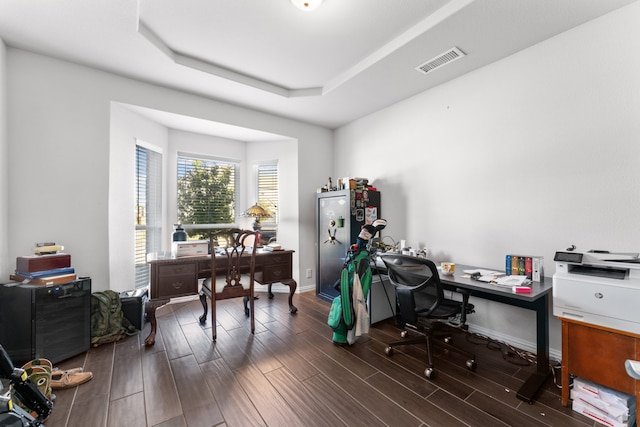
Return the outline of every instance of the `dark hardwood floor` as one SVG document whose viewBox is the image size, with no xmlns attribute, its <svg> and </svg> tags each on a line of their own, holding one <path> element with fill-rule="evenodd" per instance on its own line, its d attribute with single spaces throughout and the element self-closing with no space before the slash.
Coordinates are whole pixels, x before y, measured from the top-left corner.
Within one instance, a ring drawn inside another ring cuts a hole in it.
<svg viewBox="0 0 640 427">
<path fill-rule="evenodd" d="M 379 322 L 352 346 L 343 347 L 332 344 L 330 328 L 325 324 L 330 304 L 309 293 L 295 295 L 294 302 L 299 309 L 296 315 L 288 314 L 286 294 L 277 294 L 271 301 L 262 292 L 256 303 L 256 334 L 252 336 L 239 299 L 219 302 L 217 343 L 211 341 L 211 323 L 201 326 L 197 320 L 203 309 L 198 300 L 170 304 L 158 310 L 159 331 L 154 347 L 144 348 L 143 341 L 149 329 L 148 323 L 142 334 L 96 348 L 59 364 L 60 368 L 83 367 L 94 374 L 92 381 L 72 389 L 57 390 L 53 413 L 46 423 L 46 427 L 105 426 L 121 427 L 152 426 L 395 426 L 594 426 L 592 421 L 560 405 L 560 391 L 551 380 L 533 405 L 517 399 L 515 391 L 535 366 L 521 366 L 505 361 L 501 352 L 488 347 L 484 341 L 457 335 L 454 339 L 477 354 L 477 368 L 474 373 L 467 370 L 462 359 L 439 353 L 435 363 L 439 375 L 432 381 L 423 377 L 425 350 L 416 346 L 396 349 L 392 358 L 384 354 L 384 342 L 398 339 L 398 331 L 391 321 Z"/>
</svg>

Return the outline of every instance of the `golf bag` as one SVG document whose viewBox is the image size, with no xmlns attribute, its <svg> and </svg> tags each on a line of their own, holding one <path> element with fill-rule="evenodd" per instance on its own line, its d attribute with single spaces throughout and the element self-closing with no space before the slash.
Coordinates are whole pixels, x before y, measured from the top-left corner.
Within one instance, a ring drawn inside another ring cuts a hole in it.
<svg viewBox="0 0 640 427">
<path fill-rule="evenodd" d="M 351 246 L 346 257 L 339 281 L 335 285 L 340 294 L 333 300 L 328 318 L 328 324 L 333 330 L 333 342 L 337 344 L 353 344 L 359 336 L 368 332 L 370 322 L 366 303 L 373 276 L 371 268 L 371 256 L 369 240 L 380 230 L 386 226 L 386 220 L 376 220 L 373 224 L 363 226 L 356 243 Z"/>
</svg>

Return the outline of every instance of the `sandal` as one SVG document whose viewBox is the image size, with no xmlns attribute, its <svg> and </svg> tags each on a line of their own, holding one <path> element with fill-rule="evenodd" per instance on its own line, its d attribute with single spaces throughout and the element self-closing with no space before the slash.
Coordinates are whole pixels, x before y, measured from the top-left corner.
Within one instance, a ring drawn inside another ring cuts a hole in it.
<svg viewBox="0 0 640 427">
<path fill-rule="evenodd" d="M 51 375 L 51 387 L 54 389 L 62 389 L 74 387 L 84 383 L 92 379 L 92 372 L 73 372 L 73 373 L 66 371 L 54 371 Z"/>
</svg>

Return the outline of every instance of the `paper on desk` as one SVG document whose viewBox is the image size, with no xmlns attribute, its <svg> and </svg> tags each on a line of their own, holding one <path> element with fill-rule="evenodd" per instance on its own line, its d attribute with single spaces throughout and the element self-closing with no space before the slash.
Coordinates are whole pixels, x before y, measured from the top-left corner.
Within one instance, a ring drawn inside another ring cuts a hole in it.
<svg viewBox="0 0 640 427">
<path fill-rule="evenodd" d="M 505 276 L 497 279 L 495 283 L 499 286 L 511 287 L 516 286 L 522 286 L 527 280 L 527 275 L 511 275 L 509 276 Z"/>
<path fill-rule="evenodd" d="M 505 274 L 504 272 L 482 269 L 475 269 L 473 270 L 463 270 L 464 273 L 471 275 L 478 273 L 481 275 L 476 279 L 484 282 L 490 282 L 495 280 L 499 277 Z"/>
</svg>

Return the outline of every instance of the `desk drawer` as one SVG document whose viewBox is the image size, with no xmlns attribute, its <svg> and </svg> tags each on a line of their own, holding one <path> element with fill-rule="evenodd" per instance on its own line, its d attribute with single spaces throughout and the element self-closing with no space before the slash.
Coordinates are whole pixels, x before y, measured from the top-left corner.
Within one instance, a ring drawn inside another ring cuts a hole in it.
<svg viewBox="0 0 640 427">
<path fill-rule="evenodd" d="M 158 273 L 160 277 L 167 276 L 176 276 L 187 275 L 192 276 L 196 274 L 196 263 L 190 263 L 188 264 L 174 264 L 162 265 L 158 267 Z"/>
<path fill-rule="evenodd" d="M 260 279 L 261 283 L 267 283 L 278 282 L 284 279 L 290 279 L 292 276 L 292 271 L 291 264 L 285 264 L 276 264 L 264 265 L 262 269 L 262 275 Z"/>
<path fill-rule="evenodd" d="M 187 264 L 174 264 L 162 265 L 158 267 L 157 288 L 157 294 L 153 296 L 153 288 L 152 291 L 152 297 L 156 298 L 161 297 L 174 297 L 188 295 L 192 295 L 197 293 L 197 270 L 195 262 Z"/>
<path fill-rule="evenodd" d="M 266 266 L 280 264 L 291 264 L 291 260 L 292 256 L 291 253 L 279 253 L 275 252 L 270 254 L 267 256 L 262 256 L 257 258 L 257 263 L 263 266 Z"/>
</svg>

